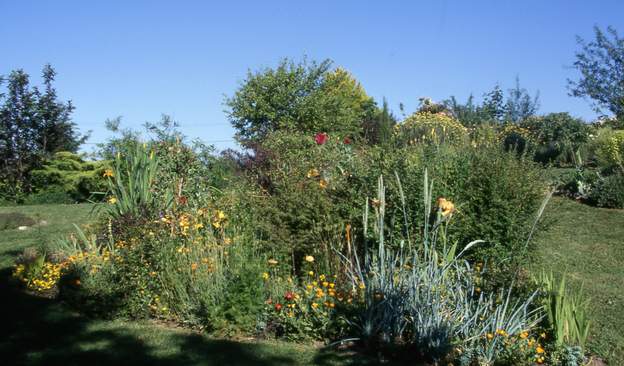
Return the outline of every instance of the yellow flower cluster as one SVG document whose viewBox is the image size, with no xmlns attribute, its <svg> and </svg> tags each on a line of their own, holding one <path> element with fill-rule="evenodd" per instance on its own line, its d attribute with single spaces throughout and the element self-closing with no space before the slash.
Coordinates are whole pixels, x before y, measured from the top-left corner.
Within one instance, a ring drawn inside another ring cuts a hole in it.
<svg viewBox="0 0 624 366">
<path fill-rule="evenodd" d="M 444 113 L 417 112 L 413 114 L 400 124 L 396 125 L 394 133 L 396 137 L 411 145 L 423 143 L 431 144 L 454 143 L 462 141 L 467 135 L 467 130 L 460 122 Z"/>
<path fill-rule="evenodd" d="M 62 269 L 64 268 L 64 264 L 57 264 L 49 262 L 44 262 L 41 268 L 33 275 L 30 278 L 25 264 L 20 264 L 16 265 L 13 272 L 13 276 L 18 279 L 28 287 L 31 290 L 39 292 L 44 292 L 51 289 L 56 286 L 60 278 Z"/>
</svg>

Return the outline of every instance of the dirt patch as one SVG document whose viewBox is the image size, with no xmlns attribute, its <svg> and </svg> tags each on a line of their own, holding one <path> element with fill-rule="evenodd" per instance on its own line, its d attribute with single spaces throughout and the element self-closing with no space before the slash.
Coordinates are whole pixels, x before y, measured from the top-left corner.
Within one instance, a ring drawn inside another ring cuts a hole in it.
<svg viewBox="0 0 624 366">
<path fill-rule="evenodd" d="M 19 227 L 27 227 L 35 225 L 37 221 L 21 213 L 0 213 L 0 230 L 7 230 L 16 229 Z"/>
</svg>

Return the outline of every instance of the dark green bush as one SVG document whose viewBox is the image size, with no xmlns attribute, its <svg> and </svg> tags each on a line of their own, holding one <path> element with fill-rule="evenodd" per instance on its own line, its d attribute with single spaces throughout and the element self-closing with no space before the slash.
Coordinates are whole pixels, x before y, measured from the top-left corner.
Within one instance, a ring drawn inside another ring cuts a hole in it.
<svg viewBox="0 0 624 366">
<path fill-rule="evenodd" d="M 550 163 L 556 163 L 560 165 L 574 165 L 576 152 L 587 142 L 590 130 L 590 126 L 586 124 L 583 120 L 573 117 L 567 113 L 552 113 L 542 116 L 531 116 L 521 123 L 522 127 L 530 131 L 536 145 L 535 150 L 535 160 L 545 164 Z"/>
<path fill-rule="evenodd" d="M 600 207 L 613 208 L 624 208 L 624 174 L 617 174 L 618 173 L 597 180 L 590 194 L 590 201 Z"/>
<path fill-rule="evenodd" d="M 53 158 L 43 163 L 42 167 L 31 172 L 34 195 L 29 201 L 33 204 L 38 202 L 43 203 L 56 203 L 83 202 L 90 198 L 93 192 L 99 192 L 104 190 L 105 182 L 102 175 L 108 163 L 107 161 L 85 161 L 81 155 L 69 152 L 59 152 L 54 154 Z M 65 195 L 61 194 L 63 191 Z"/>
</svg>

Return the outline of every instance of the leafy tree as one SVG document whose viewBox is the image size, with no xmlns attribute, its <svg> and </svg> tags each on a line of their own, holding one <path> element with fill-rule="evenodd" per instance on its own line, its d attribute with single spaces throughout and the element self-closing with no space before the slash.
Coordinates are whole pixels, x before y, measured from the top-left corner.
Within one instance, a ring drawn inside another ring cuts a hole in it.
<svg viewBox="0 0 624 366">
<path fill-rule="evenodd" d="M 50 157 L 56 152 L 65 151 L 76 152 L 79 146 L 88 137 L 79 135 L 75 129 L 75 125 L 71 120 L 71 114 L 75 107 L 69 102 L 60 102 L 52 85 L 55 77 L 55 71 L 50 65 L 46 65 L 43 70 L 44 89 L 43 93 L 36 87 L 30 87 L 29 76 L 22 70 L 13 70 L 6 80 L 6 92 L 0 95 L 0 184 L 4 187 L 5 194 L 11 198 L 21 192 L 26 192 L 30 190 L 29 173 L 41 165 L 43 160 Z"/>
<path fill-rule="evenodd" d="M 452 114 L 454 118 L 461 122 L 465 126 L 474 126 L 482 123 L 488 118 L 484 118 L 483 110 L 474 101 L 474 97 L 472 93 L 464 104 L 457 101 L 456 97 L 452 96 L 443 102 L 447 110 Z"/>
<path fill-rule="evenodd" d="M 490 92 L 483 94 L 483 102 L 479 105 L 475 103 L 473 95 L 470 95 L 466 103 L 460 104 L 454 96 L 442 103 L 446 109 L 451 114 L 465 126 L 473 126 L 485 123 L 493 123 L 497 124 L 508 123 L 518 123 L 531 116 L 534 116 L 539 108 L 539 92 L 532 98 L 525 88 L 520 87 L 519 79 L 516 77 L 516 84 L 514 88 L 508 90 L 507 98 L 498 83 Z"/>
<path fill-rule="evenodd" d="M 617 31 L 612 27 L 607 27 L 606 33 L 594 26 L 595 40 L 588 42 L 577 36 L 577 41 L 581 48 L 576 54 L 576 60 L 573 66 L 582 74 L 578 81 L 568 80 L 570 95 L 577 97 L 588 97 L 592 99 L 594 109 L 599 113 L 606 109 L 612 113 L 620 120 L 624 119 L 624 39 L 618 37 Z"/>
<path fill-rule="evenodd" d="M 484 100 L 481 109 L 484 117 L 491 121 L 502 122 L 504 118 L 505 114 L 504 98 L 504 94 L 502 90 L 498 84 L 497 84 L 492 91 L 489 92 L 484 95 Z"/>
<path fill-rule="evenodd" d="M 520 85 L 519 78 L 516 77 L 516 86 L 508 91 L 508 97 L 505 104 L 504 113 L 504 120 L 508 122 L 518 123 L 531 116 L 534 116 L 539 108 L 539 92 L 532 98 L 525 88 L 521 88 Z"/>
<path fill-rule="evenodd" d="M 235 138 L 245 146 L 250 146 L 263 140 L 269 133 L 280 130 L 286 130 L 304 132 L 333 132 L 348 136 L 362 135 L 362 121 L 375 110 L 373 99 L 368 96 L 362 87 L 348 72 L 340 68 L 331 70 L 331 61 L 325 60 L 320 63 L 304 61 L 299 64 L 284 58 L 275 69 L 267 68 L 254 73 L 249 72 L 246 79 L 231 98 L 226 99 L 227 113 L 232 124 L 237 131 Z"/>
</svg>

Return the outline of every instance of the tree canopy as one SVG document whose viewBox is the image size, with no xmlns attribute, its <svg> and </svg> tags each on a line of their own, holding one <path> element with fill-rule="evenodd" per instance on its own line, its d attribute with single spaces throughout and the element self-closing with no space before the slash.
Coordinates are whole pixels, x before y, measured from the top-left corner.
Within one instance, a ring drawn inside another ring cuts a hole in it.
<svg viewBox="0 0 624 366">
<path fill-rule="evenodd" d="M 363 131 L 363 121 L 374 114 L 376 109 L 373 99 L 367 95 L 360 83 L 348 72 L 341 68 L 332 69 L 332 61 L 326 60 L 319 63 L 305 59 L 298 63 L 284 58 L 276 68 L 266 68 L 256 72 L 250 72 L 232 97 L 226 99 L 227 113 L 231 123 L 236 130 L 236 138 L 244 146 L 249 146 L 260 141 L 273 131 L 284 130 L 303 132 L 317 132 L 338 133 L 347 136 L 361 135 Z"/>
<path fill-rule="evenodd" d="M 624 39 L 619 38 L 617 31 L 612 27 L 608 27 L 605 33 L 599 27 L 594 27 L 595 37 L 593 41 L 588 42 L 577 36 L 577 41 L 581 48 L 576 54 L 576 60 L 573 65 L 581 74 L 578 80 L 568 80 L 570 95 L 577 97 L 588 97 L 593 100 L 593 107 L 599 113 L 605 110 L 611 111 L 619 120 L 624 119 Z"/>
<path fill-rule="evenodd" d="M 87 137 L 76 132 L 76 126 L 70 118 L 74 108 L 70 101 L 66 102 L 59 101 L 53 83 L 57 72 L 49 65 L 45 65 L 42 71 L 43 85 L 43 91 L 36 87 L 31 87 L 29 75 L 20 69 L 12 71 L 6 79 L 6 91 L 0 94 L 0 184 L 4 185 L 6 192 L 29 190 L 29 172 L 39 166 L 43 160 L 60 151 L 76 152 L 80 145 Z M 5 79 L 0 79 L 1 86 Z"/>
</svg>

